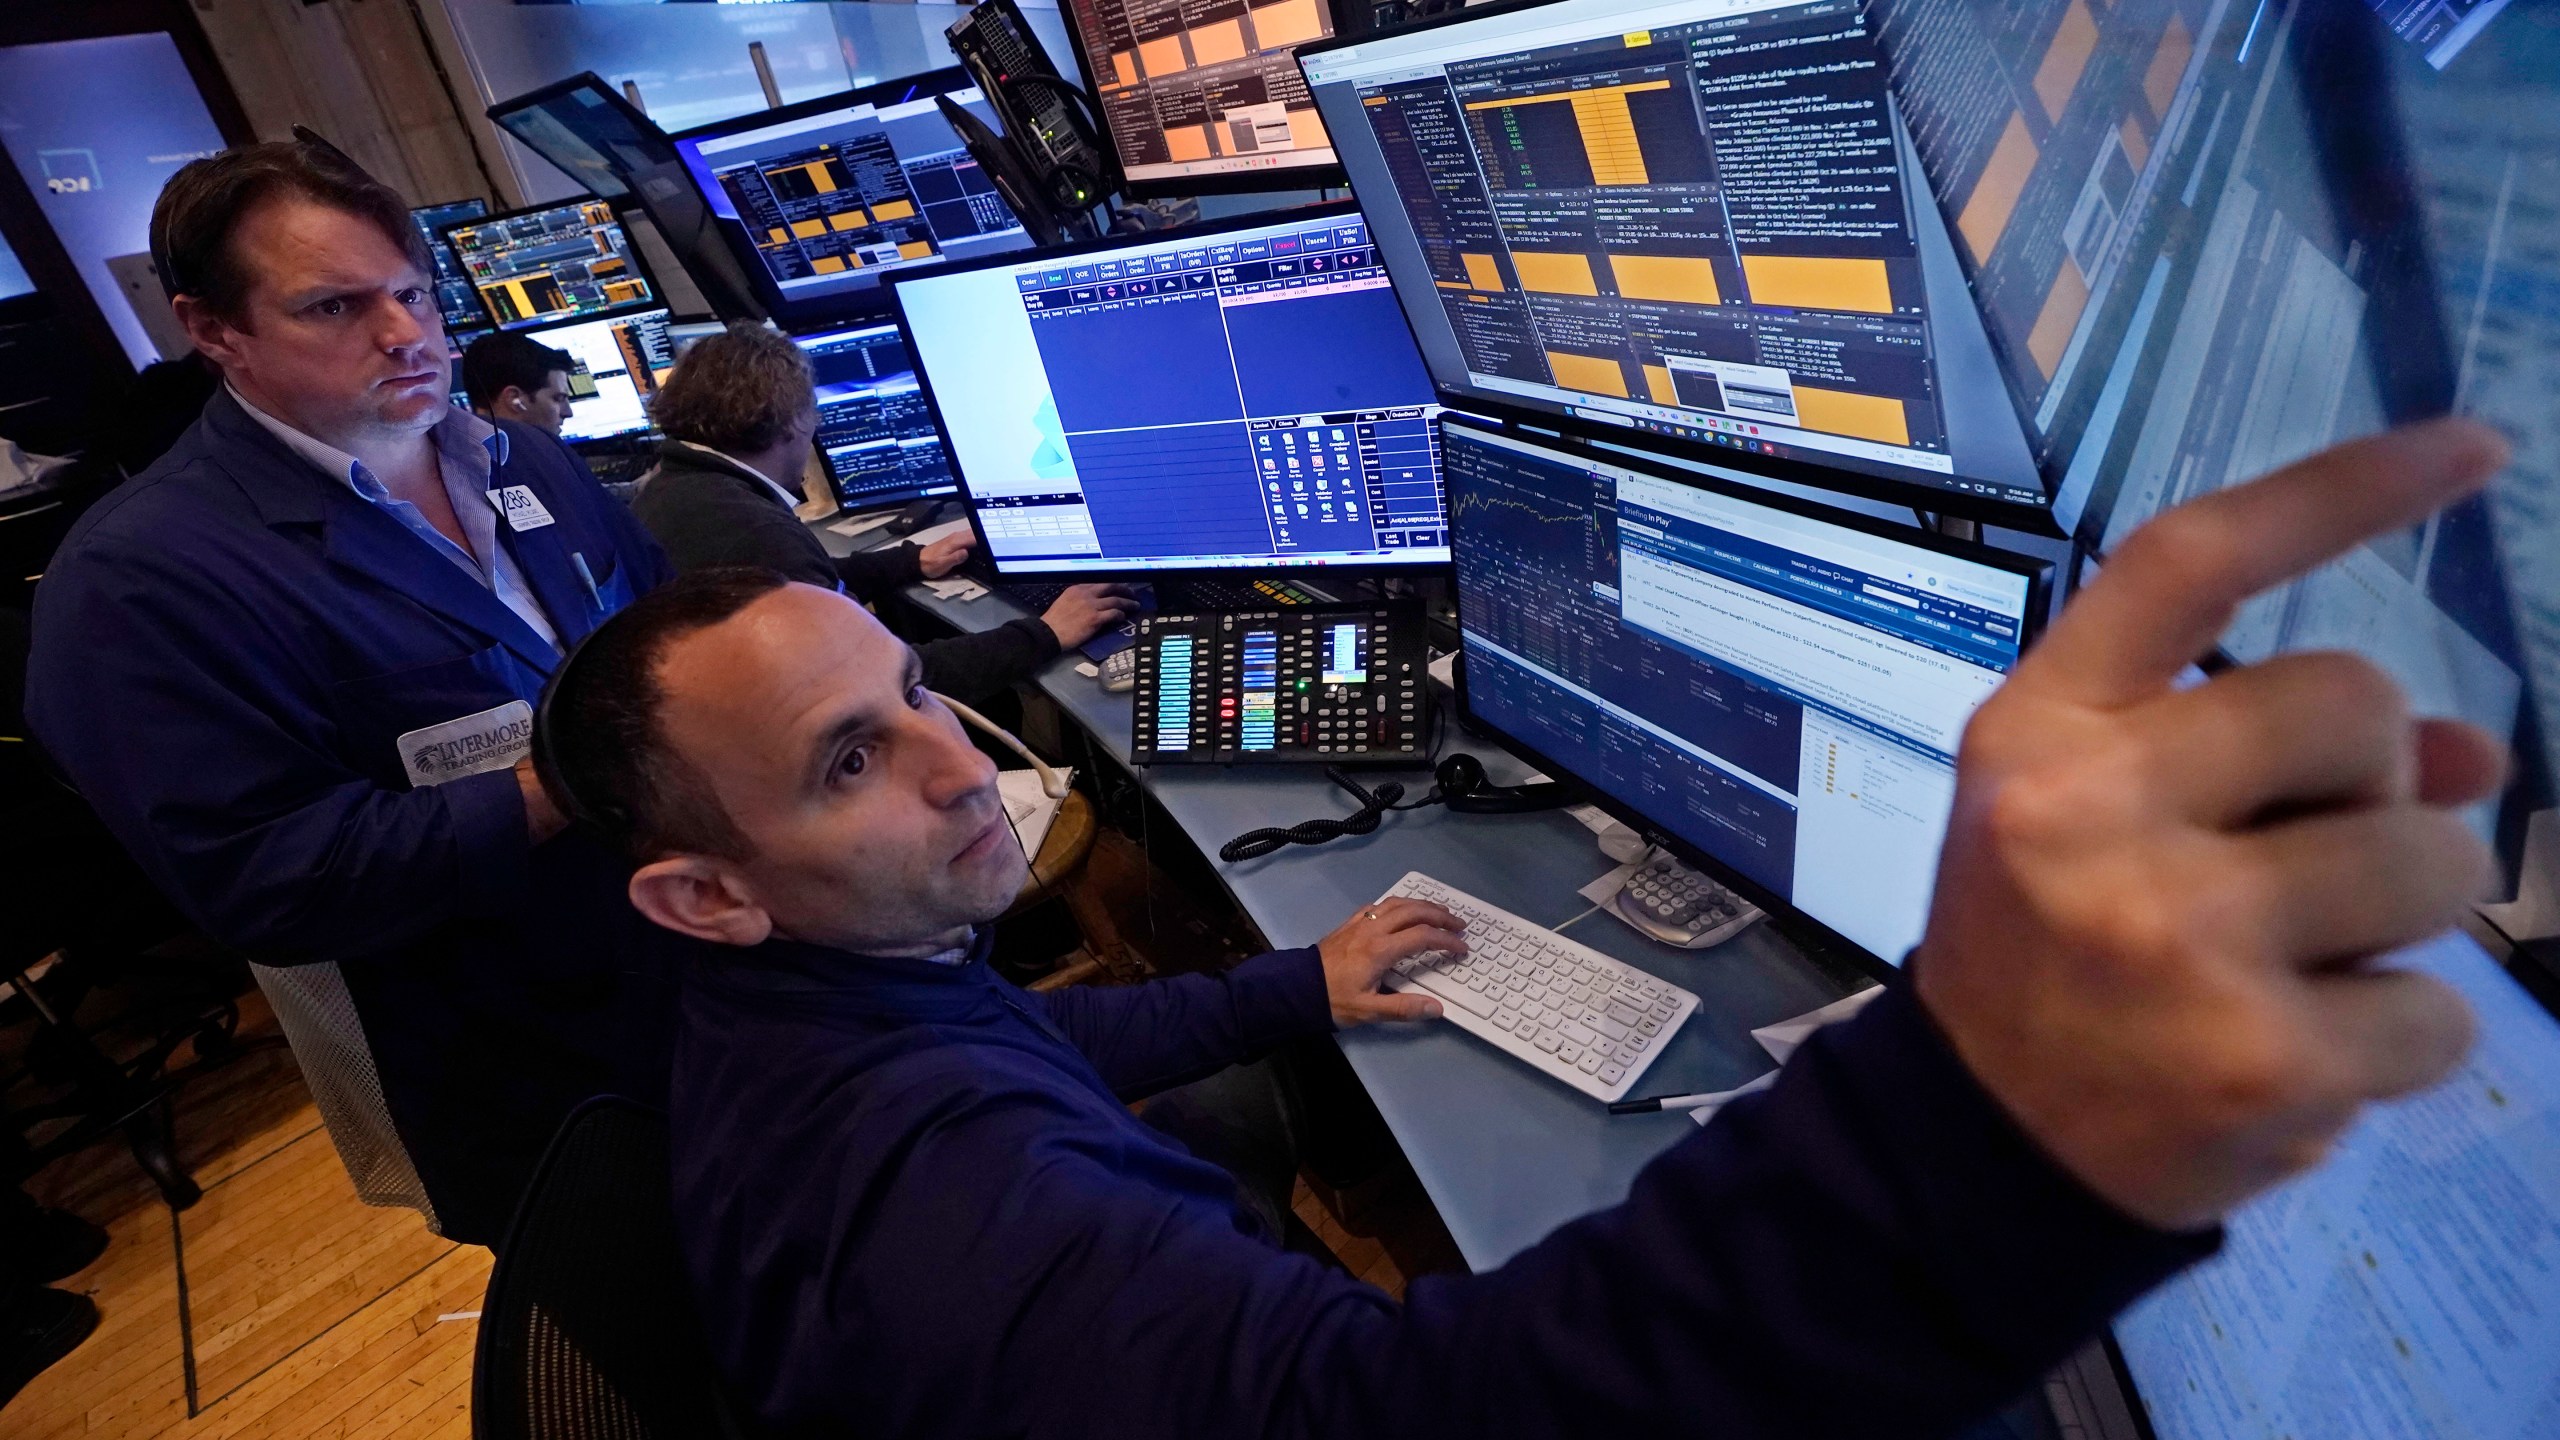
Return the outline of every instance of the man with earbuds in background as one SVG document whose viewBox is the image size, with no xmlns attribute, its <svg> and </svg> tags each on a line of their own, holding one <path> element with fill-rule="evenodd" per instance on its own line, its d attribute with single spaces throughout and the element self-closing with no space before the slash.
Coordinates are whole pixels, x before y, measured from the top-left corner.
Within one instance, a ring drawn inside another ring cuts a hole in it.
<svg viewBox="0 0 2560 1440">
<path fill-rule="evenodd" d="M 482 336 L 467 348 L 462 358 L 462 387 L 476 413 L 493 421 L 502 419 L 531 426 L 558 439 L 575 405 L 570 378 L 576 367 L 574 356 L 517 332 L 500 332 Z"/>
</svg>

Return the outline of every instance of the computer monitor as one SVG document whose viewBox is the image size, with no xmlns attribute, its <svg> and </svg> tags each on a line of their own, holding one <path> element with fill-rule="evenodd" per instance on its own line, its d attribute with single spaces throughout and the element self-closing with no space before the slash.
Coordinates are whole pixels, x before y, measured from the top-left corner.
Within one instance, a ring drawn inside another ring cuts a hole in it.
<svg viewBox="0 0 2560 1440">
<path fill-rule="evenodd" d="M 487 213 L 486 201 L 474 198 L 411 209 L 411 221 L 430 251 L 432 276 L 439 311 L 448 339 L 456 339 L 456 353 L 468 339 L 489 330 L 489 317 L 472 282 L 441 233 L 445 226 L 483 218 Z"/>
<path fill-rule="evenodd" d="M 2477 1024 L 2474 1047 L 2461 1068 L 2438 1088 L 2370 1110 L 2334 1144 L 2325 1165 L 2230 1216 L 2219 1254 L 2135 1304 L 2113 1327 L 2122 1371 L 2098 1353 L 2066 1373 L 2089 1440 L 2265 1440 L 2269 1437 L 2426 1437 L 2430 1440 L 2540 1440 L 2560 1421 L 2560 1352 L 2550 1322 L 2560 1311 L 2560 1023 L 2472 940 L 2456 931 L 2386 962 L 2443 979 L 2465 999 Z M 2121 1406 L 2120 1378 L 2131 1380 L 2131 1406 Z"/>
<path fill-rule="evenodd" d="M 1162 571 L 1334 566 L 1374 569 L 1444 563 L 1448 554 L 1431 389 L 1357 209 L 1335 205 L 1018 258 L 955 267 L 898 281 L 894 291 L 923 381 L 987 554 L 1001 575 L 1080 576 Z"/>
<path fill-rule="evenodd" d="M 2560 13 L 2545 5 L 2089 3 L 2049 0 L 1999 6 L 1880 0 L 1872 6 L 1921 159 L 1946 207 L 2059 518 L 2100 558 L 2153 515 L 2395 420 L 2458 408 L 2493 418 L 2517 440 L 2517 462 L 2489 493 L 2251 602 L 2221 641 L 2233 660 L 2329 646 L 2359 651 L 2399 679 L 2420 712 L 2468 717 L 2517 743 L 2520 773 L 2503 815 L 2478 817 L 2530 888 L 2560 882 L 2521 842 L 2520 812 L 2549 807 L 2560 670 L 2560 404 Z M 2367 1114 L 2318 1169 L 2236 1214 L 2219 1256 L 2139 1302 L 2114 1328 L 2117 1351 L 2071 1367 L 2075 1409 L 2099 1440 L 2258 1440 L 2272 1436 L 2426 1435 L 2432 1440 L 2513 1440 L 2560 1432 L 2560 1053 L 2560 1027 L 2476 946 L 2456 934 L 2388 961 L 2434 974 L 2463 993 L 2479 1025 L 2474 1053 L 2444 1086 Z"/>
<path fill-rule="evenodd" d="M 443 226 L 440 231 L 479 297 L 489 322 L 503 329 L 517 329 L 576 316 L 590 316 L 649 308 L 657 296 L 618 218 L 606 201 L 590 199 L 510 212 Z"/>
<path fill-rule="evenodd" d="M 775 318 L 789 324 L 833 320 L 884 307 L 883 277 L 918 266 L 1026 248 L 1030 238 L 938 108 L 935 97 L 946 94 L 993 126 L 993 116 L 963 70 L 955 67 L 698 127 L 672 137 L 694 185 Z"/>
<path fill-rule="evenodd" d="M 1268 0 L 1264 3 L 1171 6 L 1139 0 L 1063 0 L 1084 75 L 1095 96 L 1130 193 L 1136 196 L 1310 187 L 1339 182 L 1339 165 L 1292 56 L 1297 46 L 1335 34 L 1331 0 Z"/>
<path fill-rule="evenodd" d="M 647 434 L 654 428 L 646 407 L 675 363 L 674 346 L 669 331 L 669 311 L 662 309 L 542 326 L 529 331 L 532 338 L 568 353 L 576 364 L 569 376 L 573 407 L 560 435 L 571 442 L 623 439 Z"/>
<path fill-rule="evenodd" d="M 920 386 L 905 339 L 895 324 L 886 322 L 798 335 L 793 338 L 812 363 L 818 409 L 815 443 L 838 503 L 848 508 L 899 504 L 930 496 L 957 494 L 959 489 Z"/>
<path fill-rule="evenodd" d="M 620 203 L 635 194 L 634 178 L 677 159 L 666 134 L 597 75 L 587 72 L 489 107 L 490 120 L 596 197 Z"/>
<path fill-rule="evenodd" d="M 2551 806 L 2560 695 L 2559 411 L 2551 387 L 2560 359 L 2560 31 L 2550 6 L 2097 6 L 2038 0 L 2001 13 L 2011 45 L 1982 45 L 1970 7 L 1882 0 L 1873 7 L 1921 161 L 1952 216 L 2006 384 L 2055 496 L 2055 516 L 2101 555 L 2158 512 L 2401 419 L 2463 407 L 2519 436 L 2519 464 L 2490 493 L 2251 601 L 2221 644 L 2236 661 L 2303 649 L 2352 648 L 2392 673 L 2422 713 L 2462 716 L 2512 740 L 2540 739 L 2506 805 L 2475 817 L 2519 865 L 2527 811 Z M 2525 707 L 2538 691 L 2545 723 L 2528 725 Z"/>
<path fill-rule="evenodd" d="M 1766 491 L 1567 440 L 1537 440 L 1450 412 L 1442 418 L 1467 719 L 1498 734 L 1543 770 L 1582 781 L 1602 804 L 1777 912 L 1811 921 L 1882 963 L 1897 964 L 1922 935 L 1954 789 L 1954 754 L 1966 720 L 2014 666 L 2044 612 L 2051 567 L 2038 560 L 1779 497 Z"/>
<path fill-rule="evenodd" d="M 1941 221 L 1901 140 L 1874 37 L 1857 0 L 1563 0 L 1554 4 L 1462 12 L 1393 32 L 1303 49 L 1299 61 L 1445 401 L 1913 506 L 2046 529 L 2045 494 Z"/>
<path fill-rule="evenodd" d="M 636 244 L 650 245 L 646 230 L 652 226 L 672 254 L 678 275 L 659 265 L 657 277 L 673 288 L 690 279 L 712 312 L 762 319 L 766 308 L 734 257 L 667 134 L 595 72 L 585 72 L 490 106 L 486 114 L 496 125 L 589 192 L 608 201 L 627 220 L 635 207 L 644 213 L 645 226 L 632 226 Z M 689 301 L 675 287 L 666 298 L 680 312 Z"/>
</svg>

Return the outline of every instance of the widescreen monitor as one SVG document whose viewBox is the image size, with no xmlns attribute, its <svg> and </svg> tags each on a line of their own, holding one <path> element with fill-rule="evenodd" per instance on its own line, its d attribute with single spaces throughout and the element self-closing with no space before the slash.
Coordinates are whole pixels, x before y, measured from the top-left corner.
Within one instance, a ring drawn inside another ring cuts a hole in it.
<svg viewBox="0 0 2560 1440">
<path fill-rule="evenodd" d="M 938 109 L 935 96 L 946 94 L 993 127 L 996 119 L 963 71 L 953 68 L 695 128 L 673 137 L 676 148 L 717 225 L 776 317 L 794 322 L 833 319 L 884 306 L 883 277 L 920 266 L 1026 248 L 1031 239 Z"/>
<path fill-rule="evenodd" d="M 1945 230 L 1900 137 L 1874 35 L 1855 0 L 1564 0 L 1471 13 L 1299 53 L 1312 92 L 1445 400 L 1900 503 L 2046 529 L 2045 494 Z"/>
<path fill-rule="evenodd" d="M 412 222 L 430 252 L 437 305 L 448 339 L 454 341 L 457 353 L 468 340 L 490 328 L 488 315 L 472 282 L 441 233 L 446 226 L 482 218 L 488 213 L 485 200 L 470 199 L 414 208 L 410 212 Z"/>
<path fill-rule="evenodd" d="M 1467 715 L 1525 751 L 1542 770 L 1577 778 L 1623 818 L 1666 839 L 1770 909 L 1812 921 L 1883 963 L 1898 963 L 1922 935 L 1954 789 L 1954 754 L 1967 718 L 2012 670 L 2045 609 L 2051 566 L 2028 557 L 1952 541 L 1568 441 L 1539 441 L 1450 414 L 1442 421 Z"/>
<path fill-rule="evenodd" d="M 2092 1425 L 2089 1440 L 2269 1440 L 2273 1437 L 2424 1437 L 2428 1440 L 2546 1440 L 2560 1420 L 2560 1351 L 2550 1322 L 2560 1311 L 2560 1023 L 2468 936 L 2454 932 L 2386 962 L 2436 976 L 2461 994 L 2477 1023 L 2473 1051 L 2449 1080 L 2416 1096 L 2372 1109 L 2335 1143 L 2325 1164 L 2230 1216 L 2220 1253 L 2133 1306 L 2114 1326 L 2115 1344 L 2144 1424 Z M 2117 1400 L 2114 1368 L 2096 1356 L 2079 1368 L 2093 1417 Z"/>
<path fill-rule="evenodd" d="M 2524 814 L 2550 808 L 2560 653 L 2560 11 L 2530 4 L 2267 3 L 1877 0 L 1872 7 L 1922 162 L 1947 210 L 2013 397 L 2065 527 L 2100 557 L 2154 515 L 2385 424 L 2455 408 L 2491 418 L 2514 437 L 2516 461 L 2485 498 L 2365 545 L 2244 607 L 2219 647 L 2237 661 L 2300 649 L 2352 648 L 2393 674 L 2421 713 L 2466 717 L 2515 742 L 2520 770 L 2502 813 L 2477 815 L 2529 889 L 2559 879 L 2520 842 Z M 2479 1021 L 2475 1052 L 2445 1085 L 2366 1115 L 2317 1170 L 2239 1212 L 2218 1257 L 2138 1303 L 2115 1327 L 2118 1355 L 2074 1368 L 2077 1410 L 2103 1440 L 2256 1440 L 2285 1436 L 2524 1440 L 2560 1430 L 2560 1026 L 2479 948 L 2457 934 L 2391 959 L 2452 983 Z"/>
<path fill-rule="evenodd" d="M 2518 862 L 2527 812 L 2552 805 L 2554 726 L 2527 722 L 2530 700 L 2560 697 L 2560 326 L 2560 14 L 2549 6 L 2214 5 L 2176 0 L 2104 8 L 2063 0 L 2004 7 L 1881 0 L 1873 7 L 1920 156 L 1954 222 L 2018 414 L 2055 494 L 2055 517 L 2101 555 L 2158 512 L 2399 420 L 2460 408 L 2496 421 L 2518 438 L 2517 463 L 2490 493 L 2251 601 L 2221 643 L 2236 661 L 2305 649 L 2352 648 L 2391 672 L 2423 713 L 2463 717 L 2528 746 L 2520 785 L 2476 818 Z M 1947 68 L 1964 55 L 1981 59 L 1963 78 Z"/>
<path fill-rule="evenodd" d="M 675 349 L 669 330 L 669 311 L 660 309 L 540 327 L 529 332 L 533 339 L 568 353 L 576 365 L 569 375 L 572 410 L 560 434 L 571 442 L 621 439 L 645 435 L 654 428 L 646 406 L 675 364 Z"/>
<path fill-rule="evenodd" d="M 839 506 L 859 508 L 903 503 L 925 497 L 958 493 L 958 487 L 919 383 L 906 341 L 895 324 L 881 323 L 795 335 L 794 340 L 811 362 L 819 414 L 814 441 Z"/>
<path fill-rule="evenodd" d="M 1063 0 L 1087 82 L 1094 92 L 1124 177 L 1135 195 L 1186 194 L 1220 190 L 1301 188 L 1338 181 L 1337 160 L 1293 57 L 1297 46 L 1335 34 L 1330 0 L 1275 0 L 1175 6 L 1139 0 Z"/>
<path fill-rule="evenodd" d="M 617 203 L 634 194 L 635 178 L 676 160 L 669 138 L 651 121 L 591 71 L 492 106 L 487 113 L 493 122 L 593 195 Z"/>
<path fill-rule="evenodd" d="M 445 225 L 440 232 L 478 295 L 491 324 L 512 330 L 572 317 L 644 309 L 655 303 L 656 294 L 620 222 L 607 202 L 591 199 L 523 210 Z"/>
<path fill-rule="evenodd" d="M 1000 574 L 1070 576 L 1161 571 L 1323 566 L 1410 567 L 1445 562 L 1448 554 L 1432 392 L 1358 210 L 1337 204 L 1189 230 L 1170 238 L 1130 240 L 950 269 L 899 281 L 894 289 L 922 379 L 987 553 Z"/>
</svg>

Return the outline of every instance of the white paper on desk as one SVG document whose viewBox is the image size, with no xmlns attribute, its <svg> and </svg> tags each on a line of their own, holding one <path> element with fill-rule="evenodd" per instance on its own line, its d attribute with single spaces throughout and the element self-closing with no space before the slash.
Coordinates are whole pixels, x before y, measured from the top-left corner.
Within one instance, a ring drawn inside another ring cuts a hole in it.
<svg viewBox="0 0 2560 1440">
<path fill-rule="evenodd" d="M 831 532 L 848 537 L 857 537 L 887 525 L 896 517 L 897 512 L 890 511 L 870 515 L 858 516 L 831 524 L 827 527 Z"/>
<path fill-rule="evenodd" d="M 1457 682 L 1455 672 L 1459 651 L 1454 650 L 1429 662 L 1426 667 L 1428 676 L 1443 687 L 1455 690 Z"/>
<path fill-rule="evenodd" d="M 1781 1071 L 1774 1069 L 1740 1086 L 1721 1092 L 1714 1092 L 1706 1097 L 1706 1102 L 1687 1112 L 1696 1124 L 1703 1126 L 1729 1102 L 1742 1096 L 1765 1090 L 1774 1084 Z"/>
<path fill-rule="evenodd" d="M 966 577 L 923 581 L 924 586 L 938 598 L 951 601 L 969 601 L 977 599 L 989 593 L 985 587 Z"/>
<path fill-rule="evenodd" d="M 907 537 L 908 541 L 920 547 L 927 546 L 948 536 L 969 531 L 970 523 L 965 517 L 917 531 Z"/>
<path fill-rule="evenodd" d="M 1026 769 L 1000 771 L 998 778 L 999 794 L 1027 858 L 1036 858 L 1063 802 L 1046 794 L 1038 771 Z M 1063 773 L 1071 780 L 1073 773 L 1071 769 Z"/>
<path fill-rule="evenodd" d="M 1596 907 L 1609 905 L 1628 879 L 1641 868 L 1640 863 L 1627 863 L 1610 870 L 1582 887 L 1577 893 Z"/>
<path fill-rule="evenodd" d="M 1882 986 L 1875 986 L 1800 1016 L 1752 1030 L 1751 1034 L 1781 1067 L 1815 1030 L 1851 1017 L 1882 993 Z M 1743 1086 L 1715 1095 L 1711 1104 L 1689 1111 L 1694 1123 L 1705 1125 L 1725 1103 L 1736 1097 L 1768 1088 L 1783 1071 L 1775 1068 Z"/>
<path fill-rule="evenodd" d="M 1877 985 L 1795 1018 L 1755 1029 L 1750 1033 L 1774 1059 L 1782 1065 L 1818 1028 L 1851 1018 L 1882 992 L 1883 986 Z"/>
</svg>

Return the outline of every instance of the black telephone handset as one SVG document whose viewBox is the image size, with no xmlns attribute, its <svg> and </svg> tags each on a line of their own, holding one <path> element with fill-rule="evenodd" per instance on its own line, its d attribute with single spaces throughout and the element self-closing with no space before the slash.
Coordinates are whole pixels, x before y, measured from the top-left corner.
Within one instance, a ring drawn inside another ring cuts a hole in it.
<svg viewBox="0 0 2560 1440">
<path fill-rule="evenodd" d="M 1118 187 L 1110 149 L 1102 142 L 1097 109 L 1089 94 L 1055 70 L 1014 0 L 984 0 L 946 31 L 950 47 L 975 78 L 1002 127 L 1004 147 L 1014 152 L 1017 184 L 1030 186 L 1049 222 L 1079 238 L 1090 234 L 1090 211 Z M 1034 222 L 1019 204 L 1027 226 Z"/>
</svg>

